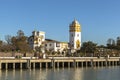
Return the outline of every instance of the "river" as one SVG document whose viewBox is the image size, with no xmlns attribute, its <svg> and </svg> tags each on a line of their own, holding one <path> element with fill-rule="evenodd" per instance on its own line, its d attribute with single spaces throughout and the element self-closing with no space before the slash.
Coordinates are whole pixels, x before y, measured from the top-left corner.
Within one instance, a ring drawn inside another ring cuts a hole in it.
<svg viewBox="0 0 120 80">
<path fill-rule="evenodd" d="M 111 67 L 102 67 L 86 68 L 62 68 L 58 69 L 60 68 L 56 69 L 35 69 L 29 70 L 31 69 L 19 70 L 0 70 L 0 80 L 120 80 L 120 66 L 113 66 Z"/>
</svg>

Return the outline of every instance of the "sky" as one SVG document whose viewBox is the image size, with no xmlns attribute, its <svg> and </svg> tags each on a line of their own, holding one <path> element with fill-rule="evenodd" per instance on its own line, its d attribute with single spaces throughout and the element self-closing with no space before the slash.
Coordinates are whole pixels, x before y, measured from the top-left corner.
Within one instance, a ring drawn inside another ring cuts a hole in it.
<svg viewBox="0 0 120 80">
<path fill-rule="evenodd" d="M 91 41 L 92 41 L 100 45 L 105 45 L 107 42 L 108 38 L 111 38 L 116 39 L 116 37 L 120 36 L 120 0 L 0 0 L 0 38 L 1 40 L 5 40 L 5 36 L 7 35 L 16 36 L 18 30 L 23 30 L 26 36 L 30 36 L 31 35 L 33 30 L 43 31 L 46 32 L 46 38 L 48 38 L 60 41 L 67 42 L 69 41 L 69 26 L 75 18 L 80 23 L 82 31 L 82 42 Z"/>
</svg>

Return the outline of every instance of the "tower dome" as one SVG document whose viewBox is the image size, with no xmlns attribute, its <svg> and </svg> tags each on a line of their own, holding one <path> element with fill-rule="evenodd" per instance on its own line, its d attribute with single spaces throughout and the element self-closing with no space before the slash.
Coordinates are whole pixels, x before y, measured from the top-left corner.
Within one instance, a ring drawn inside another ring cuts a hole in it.
<svg viewBox="0 0 120 80">
<path fill-rule="evenodd" d="M 70 32 L 81 32 L 81 28 L 79 22 L 76 20 L 72 21 L 72 22 L 69 27 L 70 27 Z"/>
<path fill-rule="evenodd" d="M 78 27 L 76 26 L 80 27 L 80 26 L 79 22 L 75 19 L 70 25 L 70 27 Z"/>
</svg>

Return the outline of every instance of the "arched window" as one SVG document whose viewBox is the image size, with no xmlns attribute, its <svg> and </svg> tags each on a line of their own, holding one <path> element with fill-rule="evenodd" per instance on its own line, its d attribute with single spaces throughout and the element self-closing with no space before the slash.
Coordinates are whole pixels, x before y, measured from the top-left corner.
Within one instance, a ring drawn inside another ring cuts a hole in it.
<svg viewBox="0 0 120 80">
<path fill-rule="evenodd" d="M 80 41 L 78 39 L 76 42 L 76 48 L 80 48 Z"/>
</svg>

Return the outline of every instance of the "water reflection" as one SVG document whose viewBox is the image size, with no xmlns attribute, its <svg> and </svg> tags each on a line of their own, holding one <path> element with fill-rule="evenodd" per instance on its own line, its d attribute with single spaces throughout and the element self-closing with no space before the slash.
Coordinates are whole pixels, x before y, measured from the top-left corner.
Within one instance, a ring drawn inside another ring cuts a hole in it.
<svg viewBox="0 0 120 80">
<path fill-rule="evenodd" d="M 98 67 L 100 68 L 94 67 L 96 68 L 64 68 L 48 69 L 33 69 L 21 70 L 23 69 L 19 70 L 0 70 L 0 80 L 119 80 L 120 78 L 119 73 L 120 75 L 120 67 Z"/>
<path fill-rule="evenodd" d="M 13 75 L 13 80 L 15 80 L 15 70 L 14 68 L 12 72 L 13 72 L 12 75 L 13 73 L 12 77 Z"/>
<path fill-rule="evenodd" d="M 82 77 L 81 72 L 82 74 L 82 70 L 81 69 L 67 68 L 69 69 L 65 68 L 66 69 L 56 69 L 49 71 L 48 70 L 47 79 L 52 80 L 81 80 Z"/>
<path fill-rule="evenodd" d="M 83 80 L 83 73 L 82 75 L 83 71 L 83 68 L 79 69 L 78 67 L 76 70 L 75 69 L 73 74 L 74 74 L 73 78 L 74 76 L 74 80 Z"/>
</svg>

